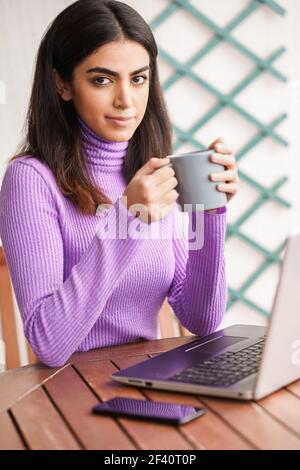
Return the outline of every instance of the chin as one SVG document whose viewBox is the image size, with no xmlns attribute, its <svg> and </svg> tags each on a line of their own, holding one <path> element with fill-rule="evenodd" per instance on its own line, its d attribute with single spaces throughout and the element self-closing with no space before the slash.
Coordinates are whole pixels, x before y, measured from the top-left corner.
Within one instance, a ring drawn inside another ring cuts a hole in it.
<svg viewBox="0 0 300 470">
<path fill-rule="evenodd" d="M 103 135 L 103 138 L 110 141 L 119 142 L 129 141 L 132 137 L 134 133 L 135 132 L 130 132 L 126 131 L 122 130 L 124 131 L 120 131 L 108 132 Z"/>
</svg>

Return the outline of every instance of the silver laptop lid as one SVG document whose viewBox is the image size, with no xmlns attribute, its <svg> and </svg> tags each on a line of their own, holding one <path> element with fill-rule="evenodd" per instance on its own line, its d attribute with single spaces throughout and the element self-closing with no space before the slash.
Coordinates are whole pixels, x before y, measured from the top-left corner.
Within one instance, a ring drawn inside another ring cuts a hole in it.
<svg viewBox="0 0 300 470">
<path fill-rule="evenodd" d="M 283 262 L 281 268 L 279 282 L 274 301 L 270 320 L 267 333 L 267 338 L 255 387 L 254 398 L 259 399 L 268 394 L 300 378 L 300 228 L 296 228 L 290 235 L 288 239 Z"/>
</svg>

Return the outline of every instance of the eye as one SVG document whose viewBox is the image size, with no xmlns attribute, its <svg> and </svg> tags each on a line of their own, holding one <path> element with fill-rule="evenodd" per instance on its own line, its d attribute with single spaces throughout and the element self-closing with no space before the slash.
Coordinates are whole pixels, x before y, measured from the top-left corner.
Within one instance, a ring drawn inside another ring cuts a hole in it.
<svg viewBox="0 0 300 470">
<path fill-rule="evenodd" d="M 105 77 L 98 77 L 94 79 L 93 82 L 94 83 L 99 86 L 104 86 L 108 85 L 111 81 L 111 80 Z M 134 82 L 134 83 L 138 85 L 142 85 L 145 84 L 148 79 L 149 78 L 145 75 L 141 75 L 133 78 Z M 144 79 L 141 81 L 135 81 L 137 79 Z M 109 82 L 105 82 L 106 79 Z"/>
<path fill-rule="evenodd" d="M 99 77 L 95 79 L 94 78 L 93 83 L 95 83 L 97 85 L 105 85 L 108 83 L 102 83 L 104 82 L 101 83 L 98 81 L 103 80 L 108 80 L 110 83 L 110 80 L 108 78 L 104 77 Z"/>
<path fill-rule="evenodd" d="M 142 78 L 144 80 L 141 82 L 134 82 L 139 85 L 143 85 L 148 79 L 149 78 L 145 75 L 142 75 L 134 77 L 134 79 Z"/>
</svg>

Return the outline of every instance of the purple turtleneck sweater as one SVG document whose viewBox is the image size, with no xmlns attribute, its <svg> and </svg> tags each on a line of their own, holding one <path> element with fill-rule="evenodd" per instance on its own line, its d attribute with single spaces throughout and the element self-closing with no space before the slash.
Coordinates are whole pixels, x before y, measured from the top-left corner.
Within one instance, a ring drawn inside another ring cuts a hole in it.
<svg viewBox="0 0 300 470">
<path fill-rule="evenodd" d="M 183 236 L 168 236 L 180 231 L 181 212 L 178 204 L 164 219 L 149 225 L 141 221 L 133 236 L 124 236 L 123 229 L 138 221 L 120 200 L 127 185 L 122 169 L 129 142 L 112 142 L 104 140 L 94 133 L 81 121 L 81 134 L 90 173 L 96 183 L 110 198 L 114 204 L 104 212 L 97 211 L 94 215 L 84 215 L 62 194 L 49 167 L 34 157 L 22 157 L 10 163 L 4 176 L 0 196 L 0 234 L 18 305 L 23 321 L 25 335 L 37 357 L 44 363 L 53 367 L 62 366 L 76 352 L 133 342 L 141 339 L 150 340 L 158 337 L 158 314 L 166 296 L 178 320 L 191 332 L 200 336 L 208 334 L 216 330 L 224 315 L 227 299 L 224 256 L 224 245 L 226 226 L 226 213 L 217 214 L 205 213 L 203 230 L 204 244 L 202 249 L 191 249 Z M 116 218 L 119 223 L 117 237 L 104 236 L 105 231 Z M 155 238 L 142 234 L 151 227 L 160 230 L 160 236 Z M 193 213 L 186 215 L 190 224 Z"/>
</svg>

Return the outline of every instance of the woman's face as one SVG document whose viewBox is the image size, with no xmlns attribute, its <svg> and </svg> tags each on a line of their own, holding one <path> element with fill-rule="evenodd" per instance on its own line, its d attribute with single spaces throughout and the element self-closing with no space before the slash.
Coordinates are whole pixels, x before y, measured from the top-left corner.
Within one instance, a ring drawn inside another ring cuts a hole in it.
<svg viewBox="0 0 300 470">
<path fill-rule="evenodd" d="M 150 57 L 146 49 L 138 43 L 130 40 L 112 42 L 103 46 L 90 55 L 79 65 L 75 69 L 72 83 L 70 85 L 64 84 L 55 73 L 55 77 L 57 88 L 62 97 L 66 101 L 72 100 L 78 114 L 85 123 L 99 136 L 110 141 L 127 141 L 131 138 L 143 119 L 146 110 L 149 94 Z M 127 118 L 131 120 L 116 123 L 112 118 Z"/>
</svg>

